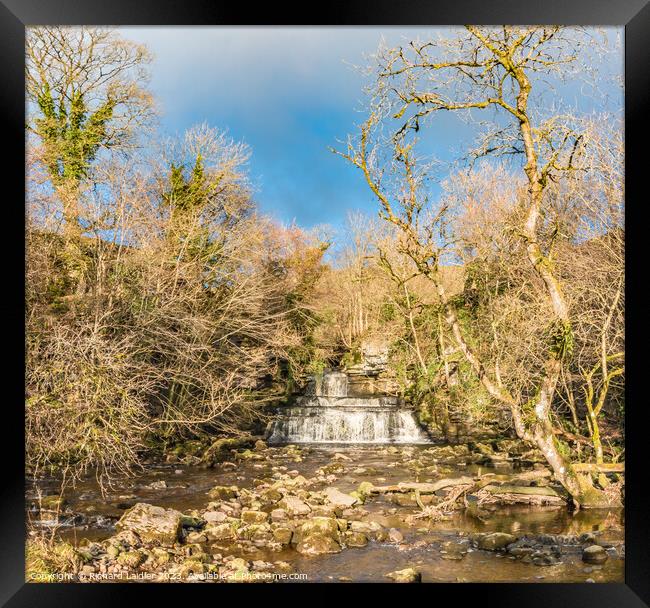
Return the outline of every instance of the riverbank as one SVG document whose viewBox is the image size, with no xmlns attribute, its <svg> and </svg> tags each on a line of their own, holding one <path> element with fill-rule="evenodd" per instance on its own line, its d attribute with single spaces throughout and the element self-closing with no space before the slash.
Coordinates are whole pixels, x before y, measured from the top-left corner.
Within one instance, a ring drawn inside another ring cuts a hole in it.
<svg viewBox="0 0 650 608">
<path fill-rule="evenodd" d="M 38 551 L 32 551 L 31 574 L 64 575 L 78 581 L 199 581 L 376 581 L 407 580 L 438 581 L 621 582 L 624 576 L 623 509 L 569 512 L 560 489 L 552 480 L 538 455 L 510 439 L 453 446 L 297 446 L 269 447 L 259 441 L 253 449 L 239 447 L 211 468 L 167 462 L 149 466 L 140 476 L 117 481 L 103 498 L 94 479 L 83 481 L 61 501 L 38 498 L 37 493 L 54 496 L 55 480 L 43 480 L 26 495 L 35 538 L 53 526 L 64 547 L 66 572 L 56 572 L 56 565 L 37 561 Z M 531 493 L 514 494 L 512 488 L 527 488 Z M 468 490 L 456 501 L 450 500 L 463 489 Z M 484 489 L 503 488 L 503 493 Z"/>
</svg>

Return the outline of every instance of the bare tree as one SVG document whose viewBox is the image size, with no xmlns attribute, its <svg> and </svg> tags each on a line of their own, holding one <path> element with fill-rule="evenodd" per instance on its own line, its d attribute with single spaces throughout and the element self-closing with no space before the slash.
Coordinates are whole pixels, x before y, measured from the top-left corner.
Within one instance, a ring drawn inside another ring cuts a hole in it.
<svg viewBox="0 0 650 608">
<path fill-rule="evenodd" d="M 591 40 L 583 32 L 557 27 L 519 27 L 483 28 L 468 26 L 465 31 L 446 41 L 411 42 L 407 48 L 380 49 L 377 59 L 377 80 L 369 118 L 362 126 L 358 146 L 351 144 L 345 156 L 362 170 L 371 189 L 380 201 L 383 217 L 400 228 L 404 236 L 403 251 L 412 258 L 420 272 L 434 281 L 445 307 L 446 319 L 462 352 L 492 397 L 509 406 L 518 436 L 536 443 L 577 505 L 598 506 L 608 501 L 593 485 L 590 479 L 577 473 L 555 439 L 551 418 L 551 407 L 564 361 L 573 344 L 573 332 L 565 290 L 547 251 L 543 251 L 540 234 L 548 185 L 580 169 L 584 146 L 583 136 L 571 116 L 543 115 L 530 100 L 532 90 L 542 79 L 569 75 Z M 426 204 L 425 184 L 428 173 L 416 160 L 411 134 L 418 132 L 426 118 L 440 111 L 474 111 L 490 108 L 502 113 L 501 123 L 485 135 L 474 156 L 523 154 L 526 189 L 516 232 L 523 243 L 526 258 L 543 284 L 552 317 L 551 338 L 536 396 L 528 403 L 519 403 L 487 367 L 467 340 L 455 310 L 439 280 L 439 267 L 445 244 L 446 207 L 442 205 L 432 217 L 421 220 Z M 385 124 L 390 131 L 393 120 L 403 121 L 391 137 L 383 135 Z M 388 144 L 388 163 L 382 163 L 381 148 Z M 386 187 L 390 178 L 399 175 L 399 186 Z"/>
<path fill-rule="evenodd" d="M 61 265 L 64 237 L 49 229 L 47 210 L 51 204 L 47 196 L 32 199 L 28 225 L 27 390 L 27 461 L 33 471 L 63 470 L 70 480 L 93 468 L 102 479 L 129 471 L 152 442 L 167 442 L 209 433 L 239 434 L 264 417 L 265 404 L 284 395 L 283 361 L 292 361 L 309 331 L 304 304 L 319 273 L 323 248 L 296 229 L 286 229 L 255 213 L 245 166 L 249 150 L 217 130 L 202 125 L 189 131 L 179 142 L 166 142 L 159 156 L 102 159 L 94 169 L 103 186 L 87 199 L 87 234 L 81 241 L 88 264 L 88 287 L 83 294 L 76 293 Z"/>
</svg>

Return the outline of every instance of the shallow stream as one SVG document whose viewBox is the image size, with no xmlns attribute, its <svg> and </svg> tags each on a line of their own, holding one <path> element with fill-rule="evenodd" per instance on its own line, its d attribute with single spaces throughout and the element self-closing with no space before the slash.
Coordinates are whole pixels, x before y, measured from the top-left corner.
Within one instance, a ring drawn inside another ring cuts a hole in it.
<svg viewBox="0 0 650 608">
<path fill-rule="evenodd" d="M 413 567 L 421 572 L 423 582 L 447 581 L 488 582 L 505 581 L 534 582 L 622 582 L 624 574 L 624 522 L 622 510 L 591 510 L 570 514 L 565 507 L 509 506 L 489 505 L 476 516 L 460 510 L 434 523 L 425 519 L 408 522 L 408 516 L 419 512 L 420 508 L 404 494 L 399 503 L 380 494 L 365 502 L 366 519 L 400 531 L 404 538 L 403 543 L 371 542 L 363 548 L 349 548 L 333 555 L 305 556 L 288 547 L 278 552 L 263 547 L 240 555 L 248 560 L 287 561 L 298 572 L 306 574 L 309 581 L 384 581 L 387 572 Z M 101 540 L 115 533 L 114 523 L 126 509 L 140 501 L 183 511 L 204 510 L 210 501 L 206 492 L 215 485 L 236 485 L 242 488 L 253 488 L 258 480 L 294 471 L 308 479 L 316 477 L 323 467 L 330 467 L 328 480 L 313 486 L 316 491 L 330 485 L 344 492 L 353 491 L 365 480 L 380 486 L 406 481 L 431 481 L 437 478 L 477 474 L 491 469 L 475 464 L 445 464 L 431 458 L 436 448 L 429 446 L 363 446 L 303 446 L 298 455 L 281 447 L 271 447 L 255 459 L 235 459 L 221 463 L 210 469 L 174 464 L 151 466 L 135 477 L 116 481 L 104 497 L 94 477 L 81 482 L 65 496 L 72 513 L 67 525 L 58 528 L 58 534 L 77 545 L 84 539 Z M 506 532 L 518 536 L 575 535 L 596 531 L 600 543 L 610 547 L 610 558 L 601 566 L 591 566 L 581 561 L 580 553 L 563 551 L 557 563 L 545 566 L 523 562 L 503 553 L 471 549 L 461 556 L 445 552 L 444 542 L 461 540 L 472 532 Z M 27 488 L 28 518 L 39 491 L 44 495 L 56 493 L 56 480 L 43 480 Z M 512 464 L 498 467 L 498 473 L 512 472 Z"/>
</svg>

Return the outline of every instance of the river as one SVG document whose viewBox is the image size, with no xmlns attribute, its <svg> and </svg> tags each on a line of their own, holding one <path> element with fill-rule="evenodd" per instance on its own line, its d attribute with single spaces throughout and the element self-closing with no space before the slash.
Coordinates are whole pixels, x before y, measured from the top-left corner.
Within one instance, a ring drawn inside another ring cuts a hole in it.
<svg viewBox="0 0 650 608">
<path fill-rule="evenodd" d="M 624 574 L 624 518 L 622 509 L 581 511 L 572 515 L 565 506 L 485 505 L 477 512 L 466 509 L 453 511 L 436 520 L 414 518 L 421 510 L 412 494 L 376 494 L 357 509 L 363 520 L 376 522 L 386 529 L 397 530 L 402 537 L 398 542 L 373 540 L 364 547 L 348 547 L 338 553 L 313 556 L 302 555 L 291 544 L 275 551 L 263 546 L 230 544 L 219 549 L 250 561 L 286 562 L 310 581 L 385 581 L 388 572 L 410 567 L 420 572 L 423 582 L 593 582 L 622 582 Z M 401 482 L 427 482 L 441 477 L 476 476 L 496 471 L 485 464 L 464 463 L 462 458 L 449 458 L 440 446 L 391 446 L 359 445 L 343 446 L 311 445 L 288 449 L 284 446 L 268 447 L 258 452 L 248 450 L 210 469 L 176 463 L 152 465 L 136 476 L 115 481 L 105 496 L 92 476 L 80 482 L 65 495 L 68 504 L 67 525 L 56 524 L 58 535 L 78 546 L 106 539 L 115 533 L 114 524 L 127 509 L 140 502 L 172 508 L 184 513 L 205 511 L 210 499 L 207 492 L 214 486 L 235 486 L 253 491 L 265 480 L 301 476 L 309 481 L 309 490 L 316 492 L 332 486 L 345 493 L 355 490 L 361 482 L 389 485 Z M 603 565 L 584 564 L 579 549 L 563 546 L 551 549 L 557 553 L 547 566 L 500 552 L 477 549 L 468 541 L 473 533 L 504 532 L 520 537 L 531 537 L 543 544 L 553 545 L 555 535 L 576 536 L 595 532 L 599 543 L 608 549 L 609 557 Z M 54 524 L 32 512 L 39 492 L 45 495 L 56 493 L 57 480 L 47 478 L 27 487 L 28 515 L 38 529 Z M 513 463 L 503 463 L 498 468 L 498 474 L 516 473 Z"/>
</svg>

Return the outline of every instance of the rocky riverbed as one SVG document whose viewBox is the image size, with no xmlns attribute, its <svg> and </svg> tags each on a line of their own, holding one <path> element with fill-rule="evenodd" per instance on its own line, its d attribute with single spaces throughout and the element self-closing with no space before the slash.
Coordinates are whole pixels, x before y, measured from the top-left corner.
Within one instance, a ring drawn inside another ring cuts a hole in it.
<svg viewBox="0 0 650 608">
<path fill-rule="evenodd" d="M 249 448 L 233 449 L 209 469 L 196 465 L 192 459 L 149 466 L 141 475 L 116 482 L 103 497 L 94 479 L 84 481 L 62 498 L 55 495 L 56 480 L 41 480 L 27 490 L 27 507 L 34 537 L 50 527 L 64 543 L 58 550 L 65 553 L 68 572 L 60 574 L 63 580 L 94 581 L 320 581 L 435 582 L 439 581 L 622 582 L 624 569 L 623 514 L 621 509 L 583 511 L 570 515 L 560 488 L 556 486 L 537 455 L 508 440 L 447 446 L 295 446 L 269 447 L 261 440 Z"/>
</svg>

